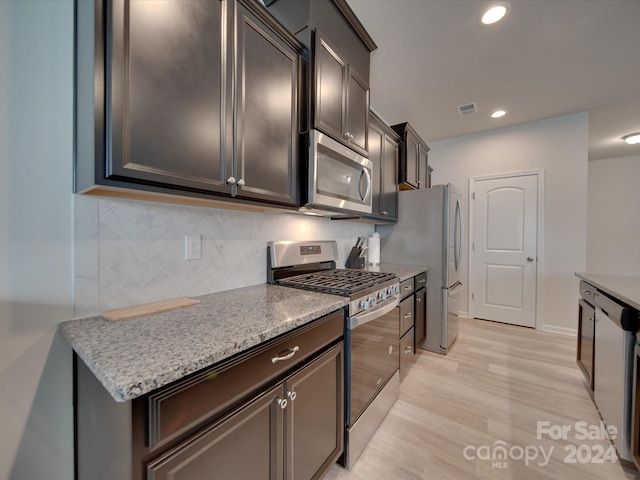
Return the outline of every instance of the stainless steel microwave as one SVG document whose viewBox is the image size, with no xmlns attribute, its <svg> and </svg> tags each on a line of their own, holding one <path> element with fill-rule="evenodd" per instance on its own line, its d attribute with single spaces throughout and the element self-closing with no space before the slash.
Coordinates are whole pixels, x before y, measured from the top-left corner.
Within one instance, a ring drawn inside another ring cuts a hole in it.
<svg viewBox="0 0 640 480">
<path fill-rule="evenodd" d="M 309 137 L 310 142 L 309 157 L 307 204 L 300 210 L 304 211 L 325 210 L 340 212 L 348 211 L 362 213 L 372 213 L 372 161 L 366 158 L 317 130 L 311 130 Z"/>
</svg>

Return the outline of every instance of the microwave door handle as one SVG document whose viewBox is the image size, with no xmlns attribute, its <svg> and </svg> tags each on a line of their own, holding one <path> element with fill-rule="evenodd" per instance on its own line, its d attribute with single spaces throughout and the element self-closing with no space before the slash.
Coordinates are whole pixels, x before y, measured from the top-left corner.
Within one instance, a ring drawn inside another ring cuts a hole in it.
<svg viewBox="0 0 640 480">
<path fill-rule="evenodd" d="M 361 197 L 361 201 L 365 204 L 371 192 L 371 176 L 366 167 L 363 167 L 361 172 L 359 184 L 359 193 Z M 366 179 L 366 185 L 367 183 L 366 189 L 364 195 L 362 193 L 362 188 L 361 190 L 362 183 L 362 179 L 363 175 Z"/>
</svg>

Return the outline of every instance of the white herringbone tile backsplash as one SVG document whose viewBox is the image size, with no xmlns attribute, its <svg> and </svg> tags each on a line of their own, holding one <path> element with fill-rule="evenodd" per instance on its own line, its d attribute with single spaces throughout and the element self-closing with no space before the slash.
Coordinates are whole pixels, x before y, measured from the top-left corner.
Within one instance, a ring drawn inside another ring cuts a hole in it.
<svg viewBox="0 0 640 480">
<path fill-rule="evenodd" d="M 371 225 L 284 213 L 255 213 L 208 208 L 183 206 L 74 195 L 74 238 L 75 318 L 90 316 L 107 310 L 183 296 L 194 296 L 258 284 L 266 282 L 266 243 L 271 240 L 337 240 L 340 254 L 339 266 L 343 266 L 348 252 L 359 235 L 369 236 L 375 230 Z M 184 261 L 184 235 L 202 235 L 202 259 Z"/>
</svg>

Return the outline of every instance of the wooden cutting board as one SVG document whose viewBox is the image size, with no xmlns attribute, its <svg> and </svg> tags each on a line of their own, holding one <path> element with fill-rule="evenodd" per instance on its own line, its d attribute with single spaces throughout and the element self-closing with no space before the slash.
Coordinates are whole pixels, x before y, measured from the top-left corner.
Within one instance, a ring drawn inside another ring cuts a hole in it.
<svg viewBox="0 0 640 480">
<path fill-rule="evenodd" d="M 201 301 L 187 297 L 178 298 L 162 301 L 139 305 L 120 309 L 116 309 L 104 312 L 101 316 L 105 319 L 113 321 L 117 321 L 158 313 L 192 305 L 200 303 Z"/>
</svg>

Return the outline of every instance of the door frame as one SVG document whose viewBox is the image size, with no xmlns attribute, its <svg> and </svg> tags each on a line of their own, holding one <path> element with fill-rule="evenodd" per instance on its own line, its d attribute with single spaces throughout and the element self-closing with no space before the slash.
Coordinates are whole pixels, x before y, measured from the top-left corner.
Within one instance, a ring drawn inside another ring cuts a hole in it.
<svg viewBox="0 0 640 480">
<path fill-rule="evenodd" d="M 536 293 L 535 330 L 541 330 L 544 324 L 542 316 L 543 309 L 542 282 L 544 274 L 544 226 L 545 184 L 545 169 L 535 169 L 531 170 L 469 177 L 469 240 L 467 244 L 469 264 L 469 278 L 468 301 L 470 318 L 475 318 L 475 309 L 472 294 L 474 290 L 475 274 L 474 267 L 475 261 L 473 248 L 475 241 L 475 185 L 477 181 L 536 175 L 538 188 L 537 195 L 537 251 L 536 280 Z"/>
</svg>

